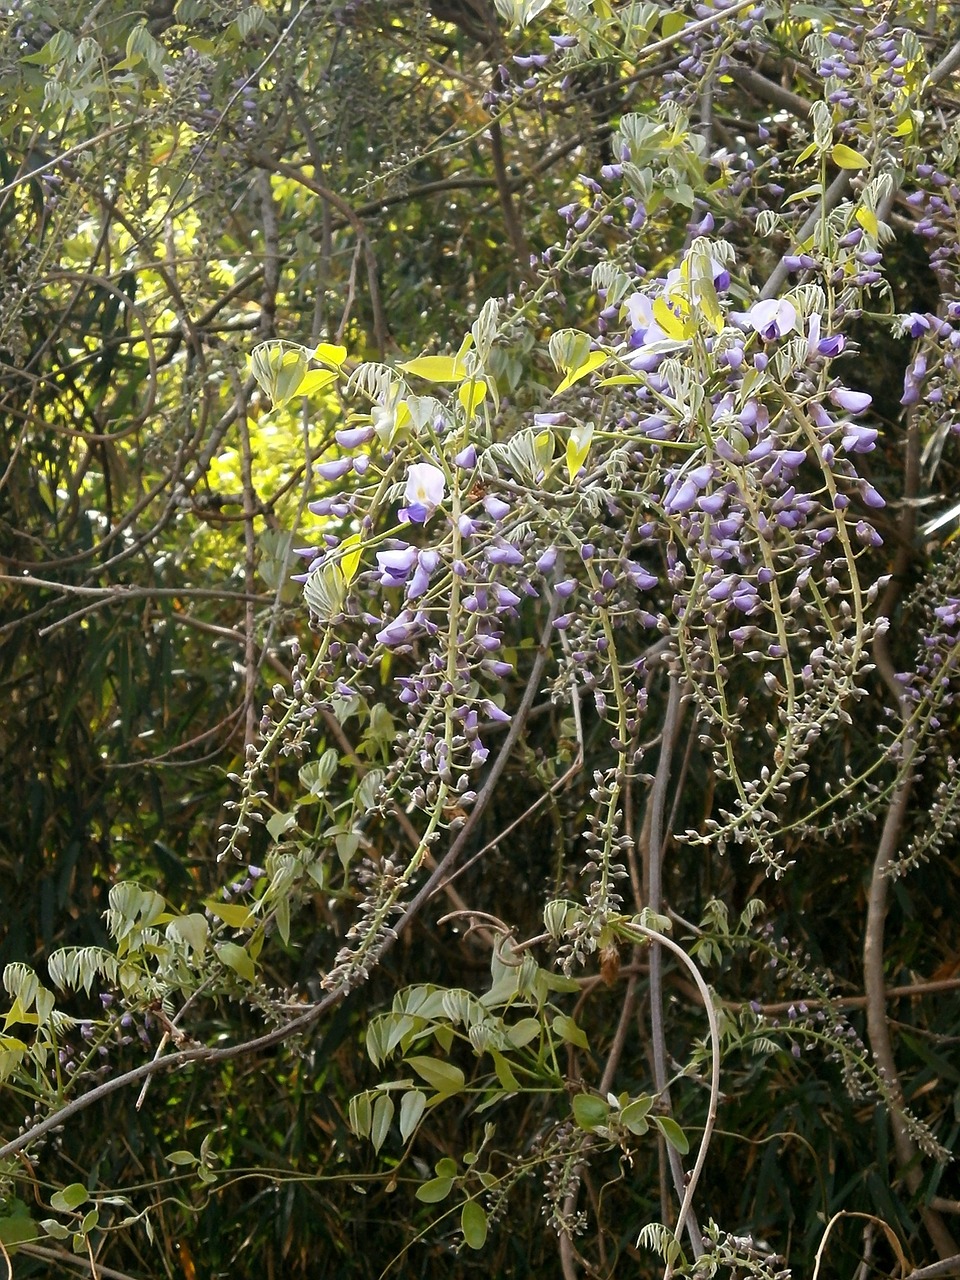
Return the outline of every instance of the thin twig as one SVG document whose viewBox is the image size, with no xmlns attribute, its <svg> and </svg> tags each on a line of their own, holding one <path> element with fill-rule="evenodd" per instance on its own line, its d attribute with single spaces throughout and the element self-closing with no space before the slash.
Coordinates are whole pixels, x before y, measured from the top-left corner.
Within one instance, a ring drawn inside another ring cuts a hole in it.
<svg viewBox="0 0 960 1280">
<path fill-rule="evenodd" d="M 668 837 L 666 829 L 666 807 L 673 755 L 682 716 L 681 681 L 671 673 L 658 762 L 648 805 L 648 820 L 645 824 L 647 835 L 648 902 L 651 912 L 658 914 L 662 911 L 662 879 L 664 846 Z M 667 1055 L 663 1016 L 662 956 L 655 947 L 650 958 L 650 1018 L 654 1081 L 658 1093 L 669 1114 L 672 1110 L 667 1073 Z M 687 1200 L 684 1170 L 680 1156 L 671 1144 L 664 1143 L 677 1198 L 683 1206 Z M 703 1251 L 702 1239 L 695 1213 L 688 1205 L 684 1212 L 689 1237 L 695 1256 L 699 1257 Z M 678 1235 L 682 1233 L 684 1223 L 678 1222 Z"/>
<path fill-rule="evenodd" d="M 706 1158 L 716 1120 L 720 1094 L 720 1033 L 713 997 L 697 966 L 681 947 L 670 938 L 640 925 L 631 924 L 628 930 L 629 934 L 638 933 L 652 943 L 651 962 L 659 946 L 665 947 L 678 958 L 693 978 L 704 1005 L 708 1023 L 711 1052 L 711 1078 L 708 1111 L 694 1167 L 687 1178 L 683 1191 L 676 1232 L 678 1238 L 686 1225 L 696 1258 L 705 1253 L 693 1209 L 693 1198 Z M 672 1266 L 668 1265 L 663 1280 L 668 1280 L 672 1272 Z"/>
</svg>

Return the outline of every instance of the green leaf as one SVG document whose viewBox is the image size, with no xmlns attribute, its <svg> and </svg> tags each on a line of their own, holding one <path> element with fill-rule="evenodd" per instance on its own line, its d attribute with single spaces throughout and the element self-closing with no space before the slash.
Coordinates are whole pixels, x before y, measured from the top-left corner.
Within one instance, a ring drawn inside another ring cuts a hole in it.
<svg viewBox="0 0 960 1280">
<path fill-rule="evenodd" d="M 372 1121 L 372 1109 L 369 1091 L 352 1097 L 348 1107 L 348 1122 L 353 1133 L 360 1138 L 367 1137 L 370 1132 Z"/>
<path fill-rule="evenodd" d="M 185 1150 L 178 1150 L 168 1154 L 166 1158 L 168 1162 L 176 1166 L 191 1166 L 198 1163 L 198 1159 L 192 1152 Z"/>
<path fill-rule="evenodd" d="M 433 1179 L 421 1185 L 416 1192 L 416 1199 L 423 1203 L 439 1203 L 449 1195 L 453 1185 L 453 1178 L 443 1177 Z"/>
<path fill-rule="evenodd" d="M 676 1121 L 669 1117 L 653 1115 L 651 1117 L 653 1122 L 659 1129 L 668 1143 L 682 1155 L 689 1151 L 689 1141 Z"/>
<path fill-rule="evenodd" d="M 296 812 L 272 814 L 265 825 L 268 832 L 273 840 L 280 841 L 286 834 L 297 826 Z"/>
<path fill-rule="evenodd" d="M 406 1064 L 439 1093 L 447 1095 L 458 1092 L 464 1088 L 465 1080 L 463 1072 L 454 1065 L 428 1056 L 415 1056 L 404 1060 Z"/>
<path fill-rule="evenodd" d="M 643 1096 L 634 1100 L 624 1107 L 620 1114 L 621 1123 L 632 1133 L 639 1136 L 645 1133 L 649 1128 L 648 1114 L 653 1104 L 653 1099 L 649 1096 Z"/>
<path fill-rule="evenodd" d="M 377 1099 L 373 1109 L 373 1114 L 370 1135 L 375 1151 L 379 1152 L 387 1135 L 395 1113 L 395 1105 L 392 1098 L 387 1094 L 381 1094 Z"/>
<path fill-rule="evenodd" d="M 28 1214 L 18 1213 L 5 1217 L 0 1217 L 0 1240 L 4 1245 L 11 1246 L 24 1242 L 36 1239 L 39 1233 L 37 1226 Z"/>
<path fill-rule="evenodd" d="M 565 1041 L 583 1049 L 588 1049 L 589 1045 L 586 1035 L 573 1019 L 564 1015 L 557 1015 L 552 1022 L 552 1029 Z"/>
<path fill-rule="evenodd" d="M 496 1050 L 490 1050 L 499 1082 L 504 1089 L 510 1092 L 518 1091 L 520 1086 L 507 1059 Z"/>
<path fill-rule="evenodd" d="M 25 63 L 44 66 L 52 66 L 65 59 L 72 58 L 76 50 L 76 40 L 65 28 L 56 32 L 38 52 L 22 57 L 21 61 Z"/>
<path fill-rule="evenodd" d="M 510 1044 L 515 1048 L 520 1049 L 530 1043 L 541 1034 L 542 1025 L 536 1017 L 528 1017 L 510 1026 L 505 1027 L 506 1036 Z"/>
<path fill-rule="evenodd" d="M 608 1122 L 610 1110 L 609 1103 L 604 1099 L 591 1094 L 583 1093 L 573 1096 L 572 1107 L 575 1120 L 580 1127 L 587 1130 L 592 1130 Z"/>
<path fill-rule="evenodd" d="M 269 396 L 275 407 L 280 407 L 296 395 L 307 371 L 308 355 L 302 348 L 271 341 L 259 344 L 251 354 L 251 372 L 263 391 Z"/>
<path fill-rule="evenodd" d="M 223 942 L 216 947 L 216 952 L 221 962 L 231 968 L 244 980 L 251 983 L 255 981 L 255 967 L 252 959 L 244 948 L 232 942 Z"/>
<path fill-rule="evenodd" d="M 416 1129 L 426 1105 L 426 1096 L 420 1089 L 414 1089 L 405 1093 L 401 1101 L 399 1120 L 399 1127 L 402 1140 L 406 1142 Z"/>
<path fill-rule="evenodd" d="M 435 1164 L 435 1174 L 439 1177 L 444 1177 L 455 1178 L 457 1174 L 457 1166 L 456 1161 L 449 1157 L 443 1157 Z"/>
<path fill-rule="evenodd" d="M 487 1216 L 482 1206 L 475 1200 L 469 1200 L 464 1204 L 461 1215 L 461 1228 L 465 1242 L 470 1249 L 478 1250 L 482 1248 L 486 1240 L 488 1227 Z"/>
<path fill-rule="evenodd" d="M 76 1209 L 89 1198 L 88 1189 L 82 1184 L 78 1182 L 69 1185 L 53 1194 L 50 1201 L 51 1207 L 60 1212 L 70 1212 Z"/>
<path fill-rule="evenodd" d="M 310 794 L 318 796 L 324 794 L 337 769 L 339 761 L 339 754 L 336 748 L 330 747 L 316 760 L 309 761 L 301 767 L 298 773 L 298 777 L 301 784 Z"/>
<path fill-rule="evenodd" d="M 209 929 L 206 917 L 201 913 L 192 913 L 174 919 L 167 925 L 166 932 L 168 938 L 181 940 L 187 944 L 191 951 L 198 953 L 205 950 Z"/>
</svg>

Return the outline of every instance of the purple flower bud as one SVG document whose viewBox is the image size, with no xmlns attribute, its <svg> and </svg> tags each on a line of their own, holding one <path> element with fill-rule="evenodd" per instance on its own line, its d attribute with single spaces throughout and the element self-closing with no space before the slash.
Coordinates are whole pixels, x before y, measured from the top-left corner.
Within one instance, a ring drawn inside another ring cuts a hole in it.
<svg viewBox="0 0 960 1280">
<path fill-rule="evenodd" d="M 523 556 L 519 549 L 509 543 L 504 543 L 500 545 L 488 548 L 484 554 L 488 563 L 492 565 L 517 565 L 523 563 Z"/>
<path fill-rule="evenodd" d="M 865 412 L 872 403 L 872 396 L 866 393 L 853 391 L 844 387 L 840 386 L 832 389 L 829 393 L 829 399 L 840 408 L 847 412 L 855 415 Z"/>
<path fill-rule="evenodd" d="M 354 464 L 352 458 L 341 458 L 337 460 L 318 464 L 316 470 L 323 479 L 330 481 L 338 480 L 352 470 Z"/>
<path fill-rule="evenodd" d="M 395 647 L 409 643 L 416 636 L 418 629 L 417 625 L 408 614 L 404 613 L 397 619 L 389 623 L 377 633 L 375 638 L 378 643 L 389 648 Z"/>
<path fill-rule="evenodd" d="M 877 509 L 885 507 L 885 500 L 882 496 L 869 482 L 862 480 L 860 486 L 861 497 L 866 505 L 872 508 Z"/>
<path fill-rule="evenodd" d="M 681 514 L 691 508 L 697 500 L 698 492 L 696 485 L 688 478 L 684 478 L 679 484 L 675 482 L 664 499 L 664 510 L 671 514 Z"/>
<path fill-rule="evenodd" d="M 487 512 L 495 521 L 499 521 L 506 517 L 510 512 L 510 505 L 494 495 L 489 495 L 483 499 L 483 505 Z"/>
<path fill-rule="evenodd" d="M 543 574 L 549 573 L 555 567 L 558 557 L 558 550 L 554 547 L 550 547 L 539 558 L 536 563 L 536 567 L 539 572 Z"/>
<path fill-rule="evenodd" d="M 873 450 L 878 436 L 878 430 L 853 423 L 846 423 L 841 443 L 843 450 L 847 452 L 860 453 L 867 453 Z"/>
<path fill-rule="evenodd" d="M 374 438 L 375 431 L 372 425 L 361 427 L 338 430 L 335 434 L 336 441 L 340 447 L 349 450 L 362 446 Z"/>
<path fill-rule="evenodd" d="M 483 669 L 498 677 L 504 677 L 513 674 L 514 669 L 511 663 L 500 660 L 484 659 L 481 664 Z"/>
<path fill-rule="evenodd" d="M 467 470 L 471 470 L 476 466 L 477 458 L 477 450 L 473 444 L 470 444 L 454 456 L 453 460 L 454 464 L 460 468 Z"/>
</svg>

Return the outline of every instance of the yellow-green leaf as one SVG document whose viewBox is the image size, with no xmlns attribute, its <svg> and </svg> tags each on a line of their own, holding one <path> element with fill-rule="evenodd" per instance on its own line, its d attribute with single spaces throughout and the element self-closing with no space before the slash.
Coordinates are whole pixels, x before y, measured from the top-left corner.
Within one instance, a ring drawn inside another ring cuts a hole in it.
<svg viewBox="0 0 960 1280">
<path fill-rule="evenodd" d="M 796 157 L 795 165 L 799 166 L 816 153 L 817 147 L 816 142 L 812 142 Z"/>
<path fill-rule="evenodd" d="M 677 315 L 664 298 L 660 297 L 653 303 L 653 315 L 655 320 L 667 335 L 674 340 L 684 340 L 690 338 L 695 330 L 695 321 L 689 313 L 681 316 Z"/>
<path fill-rule="evenodd" d="M 313 358 L 321 362 L 339 369 L 347 358 L 347 347 L 325 343 L 320 343 L 313 352 Z"/>
<path fill-rule="evenodd" d="M 337 380 L 337 373 L 328 369 L 320 369 L 307 372 L 297 388 L 296 395 L 308 396 L 324 389 Z"/>
<path fill-rule="evenodd" d="M 229 903 L 220 902 L 214 899 L 204 900 L 204 906 L 214 915 L 232 928 L 245 928 L 254 920 L 253 912 L 245 904 Z"/>
<path fill-rule="evenodd" d="M 251 370 L 259 385 L 270 397 L 275 407 L 280 407 L 295 395 L 303 381 L 307 366 L 307 354 L 299 347 L 286 347 L 280 342 L 266 342 L 258 345 L 251 354 Z"/>
<path fill-rule="evenodd" d="M 859 225 L 871 236 L 877 237 L 879 230 L 879 225 L 877 217 L 875 213 L 864 206 L 856 210 L 855 218 Z"/>
<path fill-rule="evenodd" d="M 782 202 L 784 206 L 791 203 L 814 196 L 819 195 L 821 191 L 821 187 L 820 183 L 813 183 L 800 191 L 793 193 Z"/>
<path fill-rule="evenodd" d="M 422 356 L 400 365 L 402 370 L 430 382 L 441 383 L 462 381 L 467 374 L 462 362 L 458 357 L 444 356 Z"/>
<path fill-rule="evenodd" d="M 869 160 L 860 153 L 843 143 L 837 143 L 831 150 L 831 158 L 840 169 L 857 170 L 869 167 Z"/>
<path fill-rule="evenodd" d="M 681 12 L 671 11 L 666 14 L 662 20 L 661 27 L 663 38 L 668 39 L 676 34 L 684 28 L 687 20 L 685 15 Z"/>
<path fill-rule="evenodd" d="M 338 563 L 341 574 L 346 584 L 350 584 L 358 569 L 362 554 L 362 542 L 360 533 L 354 533 L 343 540 L 341 547 L 342 555 Z"/>
<path fill-rule="evenodd" d="M 557 1015 L 552 1022 L 552 1028 L 563 1040 L 576 1046 L 585 1049 L 589 1047 L 586 1035 L 573 1019 L 565 1015 Z"/>
<path fill-rule="evenodd" d="M 580 427 L 574 428 L 568 436 L 566 448 L 566 461 L 569 478 L 572 481 L 580 470 L 588 454 L 595 428 L 591 422 Z"/>
<path fill-rule="evenodd" d="M 603 351 L 593 351 L 587 356 L 585 361 L 576 368 L 569 371 L 560 384 L 554 394 L 558 395 L 605 363 L 607 356 Z"/>
<path fill-rule="evenodd" d="M 488 384 L 482 379 L 473 379 L 463 383 L 458 390 L 458 398 L 468 421 L 474 417 L 486 394 Z"/>
</svg>

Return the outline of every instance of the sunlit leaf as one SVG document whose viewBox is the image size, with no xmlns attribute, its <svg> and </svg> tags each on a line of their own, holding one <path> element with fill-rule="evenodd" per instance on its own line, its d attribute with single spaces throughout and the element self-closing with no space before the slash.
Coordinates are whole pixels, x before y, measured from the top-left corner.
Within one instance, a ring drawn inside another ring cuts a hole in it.
<svg viewBox="0 0 960 1280">
<path fill-rule="evenodd" d="M 869 167 L 870 161 L 854 149 L 843 143 L 836 143 L 831 151 L 831 157 L 836 165 L 842 169 L 857 170 Z"/>
</svg>

